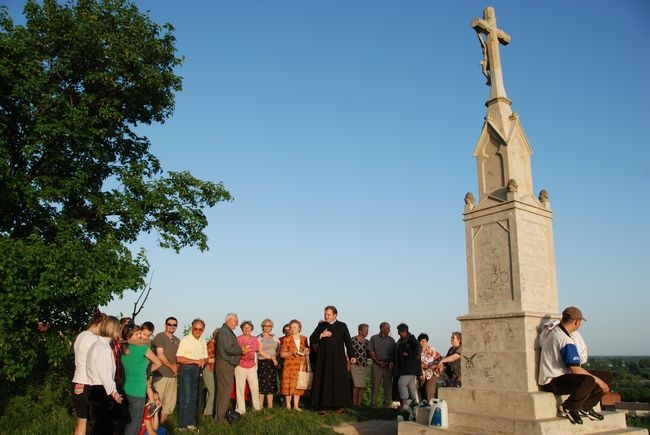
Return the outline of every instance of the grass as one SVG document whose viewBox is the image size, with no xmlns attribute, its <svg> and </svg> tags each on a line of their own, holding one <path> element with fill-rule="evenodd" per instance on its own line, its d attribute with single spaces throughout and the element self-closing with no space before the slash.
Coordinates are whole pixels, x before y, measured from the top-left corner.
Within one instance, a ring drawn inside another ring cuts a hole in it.
<svg viewBox="0 0 650 435">
<path fill-rule="evenodd" d="M 323 416 L 314 411 L 306 410 L 299 412 L 284 409 L 280 407 L 270 409 L 264 409 L 258 412 L 248 411 L 236 424 L 230 425 L 223 423 L 217 425 L 211 417 L 204 417 L 199 426 L 201 433 L 216 434 L 272 434 L 301 435 L 306 433 L 313 434 L 336 434 L 333 428 L 345 422 L 355 422 L 380 419 L 396 419 L 397 412 L 393 410 L 365 408 L 355 408 L 347 409 L 345 414 L 338 414 L 331 412 Z"/>
<path fill-rule="evenodd" d="M 20 394 L 5 394 L 0 399 L 0 435 L 59 435 L 73 432 L 75 424 L 70 401 L 70 375 L 53 371 L 45 379 L 35 383 Z M 264 409 L 258 412 L 251 411 L 250 402 L 247 407 L 248 411 L 235 425 L 217 424 L 211 417 L 203 417 L 198 425 L 202 434 L 306 434 L 335 434 L 332 428 L 346 422 L 359 422 L 371 420 L 395 420 L 398 411 L 387 409 L 381 409 L 366 407 L 348 409 L 345 414 L 329 413 L 323 416 L 306 408 L 303 412 L 290 411 L 283 408 L 280 402 L 276 400 L 274 409 Z M 178 406 L 175 413 L 171 415 L 165 426 L 170 434 L 179 433 L 176 429 Z M 370 402 L 370 388 L 368 380 L 364 402 L 367 406 Z M 309 398 L 303 398 L 302 403 L 308 403 Z"/>
<path fill-rule="evenodd" d="M 347 409 L 344 414 L 328 413 L 322 416 L 314 411 L 306 409 L 302 412 L 287 410 L 276 403 L 277 407 L 256 412 L 249 409 L 236 424 L 217 423 L 210 417 L 204 415 L 199 424 L 200 432 L 204 434 L 281 434 L 286 435 L 307 433 L 316 435 L 335 434 L 334 427 L 346 422 L 358 422 L 372 420 L 395 420 L 398 411 L 390 409 L 379 409 L 367 407 Z M 65 406 L 45 406 L 26 397 L 15 398 L 0 419 L 0 432 L 4 435 L 14 434 L 19 435 L 58 435 L 73 432 L 75 420 Z M 170 434 L 180 434 L 176 426 L 177 410 L 164 425 Z"/>
</svg>

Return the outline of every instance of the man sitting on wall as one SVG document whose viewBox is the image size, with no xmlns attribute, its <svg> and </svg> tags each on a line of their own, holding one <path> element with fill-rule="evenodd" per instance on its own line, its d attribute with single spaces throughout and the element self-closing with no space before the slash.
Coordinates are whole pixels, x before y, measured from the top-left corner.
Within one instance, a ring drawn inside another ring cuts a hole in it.
<svg viewBox="0 0 650 435">
<path fill-rule="evenodd" d="M 593 420 L 603 420 L 604 416 L 592 409 L 600 400 L 603 394 L 610 391 L 609 384 L 612 379 L 611 374 L 604 372 L 590 372 L 580 366 L 586 362 L 586 345 L 577 331 L 585 320 L 580 310 L 575 307 L 568 307 L 563 311 L 561 321 L 546 324 L 540 335 L 541 355 L 538 382 L 542 390 L 551 392 L 557 395 L 569 394 L 568 398 L 560 405 L 559 411 L 570 420 L 572 424 L 583 424 L 582 417 L 587 417 Z"/>
</svg>

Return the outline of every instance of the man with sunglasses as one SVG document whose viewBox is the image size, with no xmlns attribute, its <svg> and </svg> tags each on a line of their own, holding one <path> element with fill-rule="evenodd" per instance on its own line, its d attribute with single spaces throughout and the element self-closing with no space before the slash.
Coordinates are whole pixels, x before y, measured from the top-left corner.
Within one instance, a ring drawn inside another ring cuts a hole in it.
<svg viewBox="0 0 650 435">
<path fill-rule="evenodd" d="M 205 322 L 198 318 L 192 321 L 191 329 L 191 333 L 183 338 L 180 342 L 176 355 L 176 361 L 180 367 L 179 429 L 181 430 L 196 431 L 195 421 L 197 401 L 201 370 L 208 361 L 207 345 L 202 336 L 205 329 Z"/>
<path fill-rule="evenodd" d="M 177 378 L 178 366 L 176 362 L 176 355 L 180 341 L 174 334 L 178 326 L 178 320 L 174 317 L 168 317 L 165 322 L 165 326 L 164 331 L 156 335 L 153 342 L 153 346 L 158 357 L 163 362 L 161 366 L 154 375 L 154 386 L 160 397 L 162 409 L 161 408 L 160 422 L 163 423 L 169 415 L 173 413 L 176 405 L 177 397 Z"/>
</svg>

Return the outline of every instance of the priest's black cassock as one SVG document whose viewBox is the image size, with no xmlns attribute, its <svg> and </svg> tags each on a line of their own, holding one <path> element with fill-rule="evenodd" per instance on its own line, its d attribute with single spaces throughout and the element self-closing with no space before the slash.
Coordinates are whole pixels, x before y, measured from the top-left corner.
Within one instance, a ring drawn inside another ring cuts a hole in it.
<svg viewBox="0 0 650 435">
<path fill-rule="evenodd" d="M 313 382 L 311 393 L 311 403 L 314 408 L 340 408 L 352 406 L 352 400 L 350 379 L 348 371 L 345 349 L 349 358 L 356 357 L 352 346 L 350 334 L 346 324 L 337 320 L 333 323 L 321 322 L 310 336 L 310 345 L 316 352 Z M 331 337 L 320 338 L 320 334 L 327 329 L 332 333 Z"/>
</svg>

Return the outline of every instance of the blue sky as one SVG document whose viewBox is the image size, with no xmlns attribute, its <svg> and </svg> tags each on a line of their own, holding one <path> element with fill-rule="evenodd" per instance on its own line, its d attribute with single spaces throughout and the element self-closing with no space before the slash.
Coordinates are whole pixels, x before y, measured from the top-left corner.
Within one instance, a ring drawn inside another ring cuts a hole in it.
<svg viewBox="0 0 650 435">
<path fill-rule="evenodd" d="M 155 235 L 142 238 L 134 247 L 145 246 L 153 271 L 153 292 L 138 320 L 153 320 L 159 329 L 168 314 L 187 324 L 196 316 L 205 319 L 211 331 L 229 311 L 258 324 L 265 317 L 273 318 L 277 330 L 292 317 L 300 319 L 308 336 L 328 304 L 334 304 L 354 334 L 358 322 L 369 323 L 373 335 L 381 321 L 408 323 L 413 333 L 428 332 L 433 345 L 446 351 L 450 332 L 461 328 L 455 317 L 468 313 L 463 198 L 469 190 L 477 196 L 476 162 L 472 155 L 482 124 L 489 90 L 480 69 L 481 49 L 470 23 L 487 6 L 495 6 L 499 27 L 511 35 L 513 41 L 501 50 L 506 91 L 531 143 L 534 190 L 547 189 L 553 210 L 560 311 L 566 305 L 580 306 L 589 320 L 581 330 L 594 354 L 650 354 L 648 309 L 650 304 L 648 233 L 650 167 L 648 58 L 650 3 L 645 0 L 607 1 L 388 1 L 384 0 L 272 1 L 206 1 L 138 0 L 157 22 L 172 22 L 184 65 L 177 71 L 185 78 L 172 119 L 145 130 L 166 170 L 189 170 L 197 177 L 223 182 L 236 199 L 208 211 L 210 251 L 183 250 L 180 255 L 157 247 Z M 113 314 L 130 313 L 137 295 L 129 293 L 107 307 Z M 9 2 L 13 16 L 20 10 L 20 2 Z"/>
</svg>

